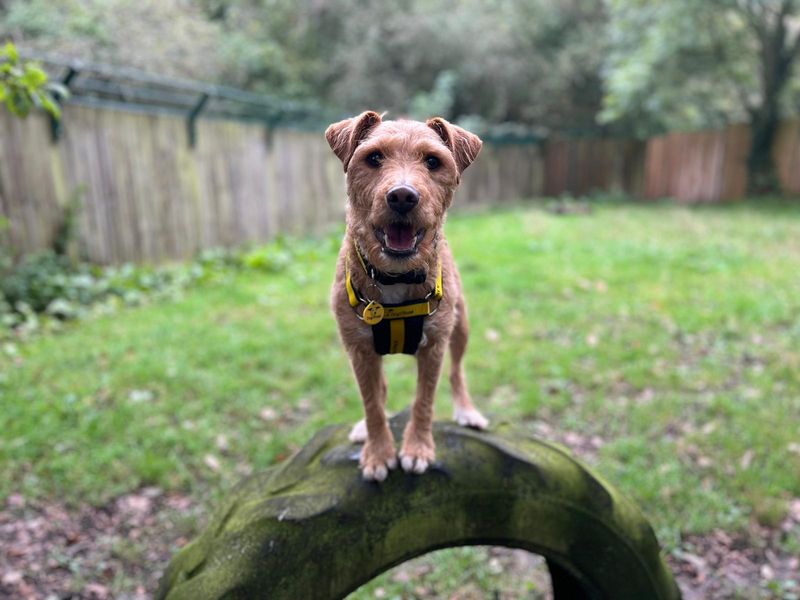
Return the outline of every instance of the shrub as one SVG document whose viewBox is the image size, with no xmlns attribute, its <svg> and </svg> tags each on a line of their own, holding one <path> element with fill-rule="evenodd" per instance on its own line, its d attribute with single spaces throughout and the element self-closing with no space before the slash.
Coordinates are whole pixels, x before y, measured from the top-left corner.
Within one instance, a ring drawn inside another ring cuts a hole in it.
<svg viewBox="0 0 800 600">
<path fill-rule="evenodd" d="M 215 280 L 239 269 L 247 269 L 271 273 L 281 272 L 295 263 L 311 260 L 329 243 L 333 244 L 337 238 L 330 237 L 312 243 L 281 238 L 269 244 L 248 250 L 211 249 L 203 251 L 190 263 L 158 267 L 127 264 L 117 267 L 104 267 L 76 261 L 53 250 L 28 255 L 15 265 L 8 259 L 4 264 L 0 263 L 0 338 L 4 330 L 13 329 L 29 331 L 39 329 L 42 325 L 82 317 L 96 307 L 112 311 L 117 305 L 136 305 L 153 298 L 172 295 L 198 283 Z"/>
</svg>

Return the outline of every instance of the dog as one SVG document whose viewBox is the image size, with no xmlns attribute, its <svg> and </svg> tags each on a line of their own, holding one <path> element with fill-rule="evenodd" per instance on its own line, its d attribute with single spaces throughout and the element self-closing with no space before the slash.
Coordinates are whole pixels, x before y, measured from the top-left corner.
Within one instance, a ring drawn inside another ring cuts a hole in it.
<svg viewBox="0 0 800 600">
<path fill-rule="evenodd" d="M 368 481 L 383 481 L 398 464 L 398 457 L 385 412 L 388 385 L 381 365 L 384 354 L 404 353 L 416 356 L 418 376 L 416 395 L 399 454 L 399 464 L 405 472 L 423 474 L 436 458 L 432 431 L 434 397 L 448 346 L 451 354 L 450 380 L 454 405 L 454 420 L 460 425 L 480 429 L 488 427 L 488 420 L 476 409 L 470 398 L 462 362 L 468 339 L 468 320 L 460 276 L 443 231 L 443 224 L 463 171 L 475 160 L 483 145 L 479 137 L 438 117 L 424 123 L 410 120 L 384 120 L 380 114 L 370 111 L 330 125 L 325 134 L 330 147 L 343 164 L 347 185 L 346 232 L 338 258 L 331 298 L 331 306 L 362 397 L 366 417 L 352 428 L 350 440 L 364 443 L 359 459 L 362 478 Z"/>
</svg>

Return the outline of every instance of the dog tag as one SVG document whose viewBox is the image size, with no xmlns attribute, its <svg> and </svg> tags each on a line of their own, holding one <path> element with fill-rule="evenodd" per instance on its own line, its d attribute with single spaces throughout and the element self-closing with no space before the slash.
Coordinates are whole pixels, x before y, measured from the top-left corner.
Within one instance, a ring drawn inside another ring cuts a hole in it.
<svg viewBox="0 0 800 600">
<path fill-rule="evenodd" d="M 382 321 L 384 314 L 384 307 L 379 303 L 375 301 L 370 301 L 364 309 L 363 314 L 363 321 L 370 325 L 375 325 Z"/>
</svg>

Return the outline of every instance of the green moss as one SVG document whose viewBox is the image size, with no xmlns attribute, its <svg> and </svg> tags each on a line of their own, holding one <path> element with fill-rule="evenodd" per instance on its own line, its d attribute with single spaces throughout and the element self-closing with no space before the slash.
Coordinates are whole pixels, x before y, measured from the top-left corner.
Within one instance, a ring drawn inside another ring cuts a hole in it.
<svg viewBox="0 0 800 600">
<path fill-rule="evenodd" d="M 501 422 L 486 434 L 439 422 L 434 426 L 439 458 L 426 475 L 416 476 L 397 471 L 381 484 L 362 482 L 357 466 L 358 447 L 348 443 L 346 426 L 325 427 L 289 461 L 249 478 L 231 491 L 204 533 L 172 559 L 157 597 L 162 600 L 269 597 L 274 598 L 339 598 L 396 564 L 441 547 L 492 544 L 523 548 L 540 554 L 566 568 L 561 576 L 602 598 L 678 598 L 678 591 L 661 557 L 653 531 L 637 508 L 561 448 L 530 437 L 525 431 Z M 404 413 L 391 421 L 398 437 L 408 416 Z"/>
</svg>

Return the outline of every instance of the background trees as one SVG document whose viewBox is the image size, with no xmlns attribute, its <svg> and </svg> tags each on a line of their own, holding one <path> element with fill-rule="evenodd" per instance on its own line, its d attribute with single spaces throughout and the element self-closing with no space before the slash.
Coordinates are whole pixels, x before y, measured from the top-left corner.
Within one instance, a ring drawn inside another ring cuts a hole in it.
<svg viewBox="0 0 800 600">
<path fill-rule="evenodd" d="M 601 121 L 624 124 L 641 135 L 669 130 L 701 128 L 735 122 L 748 122 L 753 130 L 749 160 L 752 188 L 770 187 L 773 179 L 770 151 L 778 119 L 798 112 L 800 97 L 795 66 L 800 55 L 800 0 L 673 0 L 658 2 L 643 0 L 609 0 L 608 33 L 611 51 L 606 66 L 606 92 L 604 108 L 599 117 Z"/>
<path fill-rule="evenodd" d="M 732 122 L 750 122 L 754 133 L 750 162 L 757 181 L 769 179 L 769 149 L 777 120 L 800 110 L 800 78 L 795 67 L 800 49 L 800 0 L 578 0 L 511 2 L 507 0 L 403 0 L 391 3 L 369 0 L 129 0 L 0 0 L 0 36 L 12 36 L 22 47 L 135 66 L 157 72 L 210 80 L 293 98 L 313 98 L 347 113 L 371 107 L 412 115 L 439 114 L 474 125 L 508 123 L 544 133 L 649 135 L 669 130 L 717 127 Z"/>
</svg>

